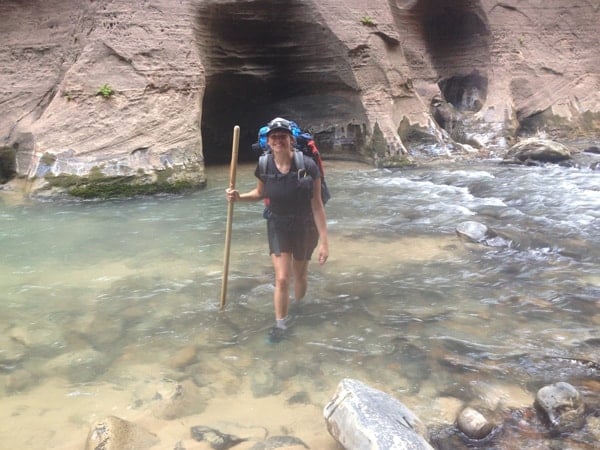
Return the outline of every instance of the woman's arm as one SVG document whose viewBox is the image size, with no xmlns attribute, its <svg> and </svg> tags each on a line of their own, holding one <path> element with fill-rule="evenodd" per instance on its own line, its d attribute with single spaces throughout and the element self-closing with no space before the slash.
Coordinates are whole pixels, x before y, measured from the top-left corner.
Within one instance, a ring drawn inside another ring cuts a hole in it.
<svg viewBox="0 0 600 450">
<path fill-rule="evenodd" d="M 259 200 L 263 198 L 264 188 L 264 182 L 258 178 L 256 187 L 252 190 L 248 192 L 240 194 L 238 190 L 232 189 L 230 188 L 226 189 L 227 200 L 231 202 L 240 201 L 255 201 Z"/>
<path fill-rule="evenodd" d="M 321 190 L 321 178 L 317 178 L 314 182 L 313 196 L 311 202 L 312 210 L 319 236 L 318 262 L 322 265 L 327 261 L 329 255 L 327 226 L 325 209 L 322 201 Z"/>
</svg>

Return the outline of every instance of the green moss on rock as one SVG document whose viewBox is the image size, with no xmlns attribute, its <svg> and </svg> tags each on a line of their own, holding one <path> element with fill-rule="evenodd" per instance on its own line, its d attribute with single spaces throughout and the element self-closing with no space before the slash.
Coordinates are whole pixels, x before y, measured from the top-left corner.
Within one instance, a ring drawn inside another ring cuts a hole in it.
<svg viewBox="0 0 600 450">
<path fill-rule="evenodd" d="M 88 174 L 90 180 L 102 180 L 106 178 L 106 177 L 103 173 L 101 167 L 95 166 L 90 170 L 89 175 Z"/>
<path fill-rule="evenodd" d="M 75 186 L 68 189 L 69 193 L 74 196 L 87 199 L 98 198 L 103 199 L 125 197 L 131 197 L 143 195 L 152 195 L 162 193 L 181 193 L 199 187 L 188 181 L 178 181 L 173 183 L 157 183 L 138 184 L 116 183 L 91 183 Z"/>
<path fill-rule="evenodd" d="M 52 187 L 66 189 L 76 185 L 81 182 L 82 182 L 82 178 L 74 175 L 69 175 L 63 174 L 61 175 L 48 175 L 43 178 L 48 182 L 48 184 Z"/>
<path fill-rule="evenodd" d="M 413 167 L 416 165 L 415 162 L 408 157 L 401 155 L 393 156 L 377 159 L 375 165 L 379 168 L 400 168 Z"/>
<path fill-rule="evenodd" d="M 58 188 L 75 197 L 87 199 L 102 199 L 131 197 L 143 195 L 153 195 L 163 193 L 181 193 L 205 186 L 205 181 L 193 181 L 185 179 L 171 180 L 168 175 L 161 171 L 159 176 L 154 177 L 153 181 L 141 180 L 145 177 L 126 176 L 116 177 L 110 177 L 103 175 L 100 168 L 94 168 L 87 177 L 82 177 L 71 175 L 46 176 L 45 178 L 51 187 Z"/>
</svg>

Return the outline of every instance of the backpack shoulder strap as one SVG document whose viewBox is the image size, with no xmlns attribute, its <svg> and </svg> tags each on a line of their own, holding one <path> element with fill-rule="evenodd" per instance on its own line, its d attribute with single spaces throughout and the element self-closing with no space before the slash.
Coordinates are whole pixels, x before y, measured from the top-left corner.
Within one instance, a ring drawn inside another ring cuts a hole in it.
<svg viewBox="0 0 600 450">
<path fill-rule="evenodd" d="M 304 154 L 302 152 L 298 150 L 294 150 L 294 157 L 296 168 L 298 171 L 303 170 L 305 170 Z"/>
<path fill-rule="evenodd" d="M 259 163 L 258 161 L 259 167 L 259 174 L 260 174 L 262 178 L 267 173 L 267 169 L 269 153 L 264 152 L 259 158 Z"/>
<path fill-rule="evenodd" d="M 259 158 L 258 164 L 259 166 L 259 172 L 261 176 L 265 176 L 267 172 L 268 160 L 270 153 L 263 153 Z M 305 166 L 304 155 L 301 151 L 294 150 L 294 159 L 296 168 L 298 171 L 305 170 Z"/>
</svg>

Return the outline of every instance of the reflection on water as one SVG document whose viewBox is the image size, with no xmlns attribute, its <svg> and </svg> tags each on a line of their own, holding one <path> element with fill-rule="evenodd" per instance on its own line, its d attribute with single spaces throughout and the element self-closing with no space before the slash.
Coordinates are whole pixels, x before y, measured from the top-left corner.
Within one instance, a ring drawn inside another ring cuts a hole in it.
<svg viewBox="0 0 600 450">
<path fill-rule="evenodd" d="M 266 427 L 271 434 L 294 434 L 316 449 L 338 449 L 324 427 L 322 409 L 343 377 L 357 378 L 398 397 L 430 425 L 453 423 L 457 411 L 466 404 L 495 411 L 531 406 L 537 388 L 559 380 L 573 382 L 598 408 L 598 371 L 591 366 L 571 364 L 572 359 L 599 361 L 600 347 L 600 257 L 600 173 L 570 169 L 505 167 L 489 161 L 475 166 L 388 172 L 336 161 L 326 166 L 333 197 L 327 206 L 332 257 L 325 267 L 311 266 L 308 300 L 292 307 L 294 322 L 288 339 L 277 345 L 266 344 L 265 336 L 272 323 L 272 277 L 260 204 L 236 204 L 234 219 L 227 309 L 219 313 L 228 168 L 210 168 L 208 189 L 186 196 L 101 202 L 0 205 L 0 391 L 3 407 L 0 416 L 0 441 L 12 448 L 81 448 L 92 421 L 112 414 L 141 422 L 159 434 L 167 449 L 189 436 L 190 426 L 234 423 L 241 427 Z M 467 219 L 482 222 L 503 237 L 494 247 L 460 241 L 453 230 Z M 251 188 L 253 166 L 239 168 L 238 187 Z M 182 404 L 172 401 L 178 382 L 194 401 Z"/>
</svg>

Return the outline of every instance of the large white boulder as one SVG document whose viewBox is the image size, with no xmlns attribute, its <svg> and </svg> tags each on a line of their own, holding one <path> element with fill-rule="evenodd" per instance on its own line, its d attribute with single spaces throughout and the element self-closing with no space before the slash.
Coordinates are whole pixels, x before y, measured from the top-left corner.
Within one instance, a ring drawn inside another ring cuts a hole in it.
<svg viewBox="0 0 600 450">
<path fill-rule="evenodd" d="M 425 427 L 416 415 L 399 401 L 387 394 L 371 387 L 355 379 L 342 379 L 332 399 L 324 408 L 324 415 L 329 433 L 347 450 L 434 450 L 423 436 L 426 432 Z"/>
</svg>

